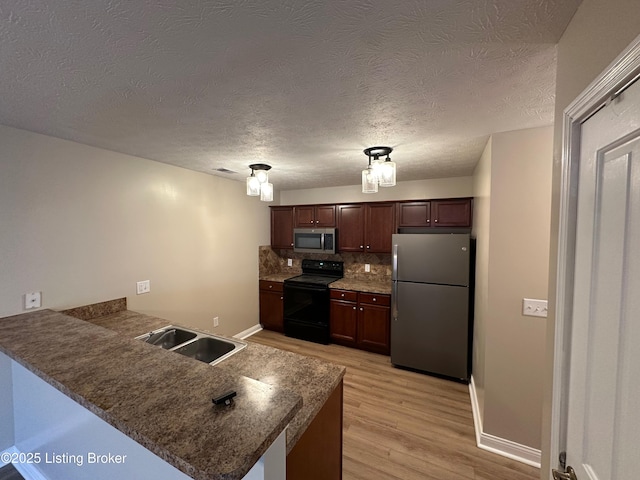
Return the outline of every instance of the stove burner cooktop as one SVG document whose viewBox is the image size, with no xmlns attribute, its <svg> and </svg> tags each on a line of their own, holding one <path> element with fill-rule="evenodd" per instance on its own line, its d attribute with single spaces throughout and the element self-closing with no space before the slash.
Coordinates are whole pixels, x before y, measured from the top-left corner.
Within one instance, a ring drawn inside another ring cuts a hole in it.
<svg viewBox="0 0 640 480">
<path fill-rule="evenodd" d="M 319 275 L 307 274 L 303 274 L 298 276 L 291 278 L 285 280 L 285 283 L 292 283 L 305 284 L 326 286 L 335 281 L 341 277 Z"/>
<path fill-rule="evenodd" d="M 339 261 L 320 260 L 302 259 L 302 274 L 292 278 L 286 279 L 285 283 L 289 284 L 294 283 L 301 284 L 327 286 L 331 283 L 343 277 L 343 262 Z"/>
</svg>

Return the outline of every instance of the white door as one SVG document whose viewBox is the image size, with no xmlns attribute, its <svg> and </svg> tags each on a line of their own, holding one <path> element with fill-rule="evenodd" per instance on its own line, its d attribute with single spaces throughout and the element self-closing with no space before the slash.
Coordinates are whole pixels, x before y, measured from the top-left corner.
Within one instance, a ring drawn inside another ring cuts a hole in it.
<svg viewBox="0 0 640 480">
<path fill-rule="evenodd" d="M 631 480 L 640 478 L 640 81 L 639 80 L 582 125 L 578 190 L 575 268 L 568 399 L 566 463 L 574 469 L 577 480 Z"/>
</svg>

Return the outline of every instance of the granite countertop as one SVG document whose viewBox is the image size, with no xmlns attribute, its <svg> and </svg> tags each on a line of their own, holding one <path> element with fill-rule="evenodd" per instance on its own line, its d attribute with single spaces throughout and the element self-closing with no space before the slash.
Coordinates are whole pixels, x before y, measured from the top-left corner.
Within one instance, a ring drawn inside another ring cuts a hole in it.
<svg viewBox="0 0 640 480">
<path fill-rule="evenodd" d="M 290 273 L 276 273 L 264 275 L 259 276 L 259 280 L 278 282 L 284 282 L 284 280 L 300 275 L 302 273 L 292 273 L 288 272 Z"/>
<path fill-rule="evenodd" d="M 369 279 L 361 277 L 344 277 L 328 285 L 332 289 L 338 289 L 351 290 L 370 293 L 383 294 L 391 294 L 392 287 L 390 279 L 380 279 L 380 277 Z M 274 274 L 261 275 L 259 279 L 267 281 L 280 282 L 300 274 L 282 273 L 272 273 Z"/>
<path fill-rule="evenodd" d="M 302 407 L 302 397 L 293 391 L 245 376 L 228 367 L 211 366 L 133 339 L 129 334 L 140 335 L 159 320 L 163 326 L 172 322 L 150 317 L 144 327 L 135 313 L 124 311 L 121 316 L 131 319 L 133 323 L 120 331 L 100 327 L 98 321 L 92 323 L 47 309 L 0 319 L 0 351 L 19 363 L 54 387 L 178 469 L 195 479 L 242 479 Z M 210 398 L 233 389 L 238 393 L 232 406 L 214 406 Z M 171 387 L 167 389 L 167 377 L 172 379 Z M 259 348 L 255 355 L 261 356 Z"/>
<path fill-rule="evenodd" d="M 391 280 L 386 281 L 377 279 L 375 280 L 371 280 L 360 278 L 355 278 L 343 277 L 343 278 L 330 284 L 329 287 L 332 289 L 340 289 L 357 291 L 369 293 L 382 294 L 391 294 L 392 287 Z"/>
<path fill-rule="evenodd" d="M 214 366 L 229 372 L 236 373 L 272 386 L 289 390 L 298 394 L 303 398 L 302 407 L 291 421 L 287 430 L 287 453 L 290 452 L 345 374 L 345 367 L 288 352 L 251 342 L 249 337 L 248 347 Z M 167 320 L 126 310 L 93 318 L 88 321 L 118 332 L 131 338 L 152 330 L 175 323 Z"/>
</svg>

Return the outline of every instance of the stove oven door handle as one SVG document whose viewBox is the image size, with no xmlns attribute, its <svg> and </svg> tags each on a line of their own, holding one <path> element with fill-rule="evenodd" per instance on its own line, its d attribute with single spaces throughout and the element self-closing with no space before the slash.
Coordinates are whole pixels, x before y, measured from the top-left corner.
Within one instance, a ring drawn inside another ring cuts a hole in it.
<svg viewBox="0 0 640 480">
<path fill-rule="evenodd" d="M 315 286 L 315 285 L 302 284 L 296 283 L 298 284 L 289 284 L 285 283 L 284 287 L 286 292 L 287 289 L 303 290 L 308 291 L 329 291 L 328 287 L 319 285 Z"/>
</svg>

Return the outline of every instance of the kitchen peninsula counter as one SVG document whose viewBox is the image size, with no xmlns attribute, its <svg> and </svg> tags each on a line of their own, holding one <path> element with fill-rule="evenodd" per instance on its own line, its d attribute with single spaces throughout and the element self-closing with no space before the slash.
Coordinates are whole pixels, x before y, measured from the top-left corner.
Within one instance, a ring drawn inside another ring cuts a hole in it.
<svg viewBox="0 0 640 480">
<path fill-rule="evenodd" d="M 254 343 L 248 339 L 246 348 L 214 366 L 273 386 L 294 392 L 303 398 L 302 407 L 290 422 L 287 432 L 287 454 L 291 451 L 331 394 L 341 382 L 346 370 L 345 367 L 289 352 Z M 174 323 L 167 320 L 127 310 L 124 310 L 86 320 L 95 324 L 118 332 L 130 338 Z"/>
<path fill-rule="evenodd" d="M 295 430 L 304 431 L 307 416 L 313 417 L 315 406 L 306 405 L 306 415 L 299 415 L 303 410 L 303 396 L 288 387 L 287 372 L 281 371 L 280 381 L 267 381 L 264 366 L 253 377 L 233 363 L 211 366 L 133 339 L 138 335 L 173 322 L 124 310 L 101 312 L 99 308 L 86 321 L 53 310 L 43 310 L 0 319 L 0 351 L 76 402 L 178 469 L 195 479 L 240 479 L 247 473 L 290 422 L 293 428 L 291 438 L 295 444 Z M 317 367 L 317 392 L 304 391 L 304 397 L 330 388 L 334 384 L 341 384 L 344 368 L 319 362 L 306 366 Z M 251 344 L 238 354 L 261 361 L 291 361 L 286 352 L 279 358 L 277 350 Z M 238 392 L 231 407 L 212 406 L 211 398 L 230 390 Z M 240 362 L 247 371 L 251 367 Z M 77 314 L 79 309 L 67 311 Z"/>
</svg>

